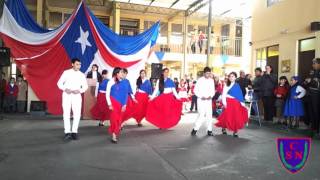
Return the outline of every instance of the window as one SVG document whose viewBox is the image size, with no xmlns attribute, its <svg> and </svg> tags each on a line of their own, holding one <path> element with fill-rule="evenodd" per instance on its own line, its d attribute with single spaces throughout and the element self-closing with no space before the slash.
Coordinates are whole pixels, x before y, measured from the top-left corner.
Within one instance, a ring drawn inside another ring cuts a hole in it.
<svg viewBox="0 0 320 180">
<path fill-rule="evenodd" d="M 155 22 L 153 21 L 144 21 L 144 30 L 146 30 L 150 28 L 154 23 L 155 25 Z"/>
<path fill-rule="evenodd" d="M 50 12 L 49 17 L 49 21 L 50 23 L 49 28 L 54 28 L 59 27 L 62 23 L 62 13 L 58 12 Z"/>
<path fill-rule="evenodd" d="M 158 38 L 157 41 L 158 44 L 167 44 L 168 30 L 168 23 L 164 22 L 160 22 L 160 33 Z"/>
<path fill-rule="evenodd" d="M 268 50 L 267 56 L 270 57 L 279 56 L 279 46 L 277 45 L 275 46 L 271 46 L 267 48 Z"/>
<path fill-rule="evenodd" d="M 17 74 L 17 68 L 15 63 L 12 63 L 11 66 L 11 77 L 15 78 L 16 80 Z"/>
<path fill-rule="evenodd" d="M 204 32 L 202 33 L 207 34 L 207 30 L 208 30 L 207 26 L 198 26 L 198 30 Z"/>
<path fill-rule="evenodd" d="M 258 48 L 260 49 L 256 49 L 256 67 L 259 67 L 263 69 L 266 66 L 267 62 L 266 48 Z"/>
<path fill-rule="evenodd" d="M 129 19 L 131 20 L 127 19 L 129 20 L 125 19 L 121 19 L 123 20 L 120 20 L 120 35 L 124 35 L 131 36 L 137 35 L 139 32 L 139 20 Z"/>
<path fill-rule="evenodd" d="M 230 30 L 230 25 L 228 24 L 224 25 L 221 27 L 221 35 L 224 36 L 229 36 Z"/>
<path fill-rule="evenodd" d="M 267 7 L 271 7 L 271 6 L 280 2 L 282 0 L 267 0 Z"/>
<path fill-rule="evenodd" d="M 68 18 L 72 15 L 70 14 L 63 14 L 64 19 L 64 23 L 67 19 L 68 21 Z"/>
<path fill-rule="evenodd" d="M 173 22 L 171 30 L 172 30 L 172 31 L 170 39 L 171 44 L 183 44 L 183 39 L 182 28 L 182 24 L 174 24 Z"/>
<path fill-rule="evenodd" d="M 316 44 L 316 40 L 315 38 L 311 38 L 309 39 L 305 39 L 300 41 L 300 46 L 299 51 L 302 52 L 308 51 L 315 50 Z"/>
<path fill-rule="evenodd" d="M 175 34 L 182 34 L 182 24 L 172 24 L 172 33 Z"/>
</svg>

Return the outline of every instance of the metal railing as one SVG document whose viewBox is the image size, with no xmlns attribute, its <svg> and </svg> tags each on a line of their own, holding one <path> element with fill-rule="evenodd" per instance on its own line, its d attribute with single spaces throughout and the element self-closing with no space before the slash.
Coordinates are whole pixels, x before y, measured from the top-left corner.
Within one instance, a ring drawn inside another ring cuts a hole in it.
<svg viewBox="0 0 320 180">
<path fill-rule="evenodd" d="M 242 38 L 235 38 L 233 39 L 228 37 L 218 36 L 214 36 L 211 40 L 212 42 L 210 47 L 211 49 L 211 54 L 220 55 L 239 56 L 237 57 L 242 56 Z M 191 42 L 192 41 L 187 41 L 187 53 L 190 54 L 207 54 L 207 39 L 202 40 L 202 48 L 200 48 L 201 43 L 199 41 Z M 172 44 L 156 44 L 155 49 L 157 51 L 176 53 L 183 53 L 183 44 L 176 44 L 170 43 Z M 190 36 L 189 39 L 191 39 Z"/>
</svg>

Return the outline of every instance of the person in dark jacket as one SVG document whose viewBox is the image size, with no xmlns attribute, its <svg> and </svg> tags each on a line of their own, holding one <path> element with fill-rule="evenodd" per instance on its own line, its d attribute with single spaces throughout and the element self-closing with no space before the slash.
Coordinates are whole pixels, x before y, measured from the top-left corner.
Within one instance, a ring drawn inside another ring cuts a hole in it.
<svg viewBox="0 0 320 180">
<path fill-rule="evenodd" d="M 272 67 L 271 65 L 267 65 L 266 67 L 266 71 L 262 77 L 261 82 L 261 92 L 264 109 L 264 120 L 267 121 L 272 121 L 275 114 L 275 108 L 274 103 L 275 105 L 275 100 L 274 91 L 277 86 L 277 77 L 272 71 Z"/>
<path fill-rule="evenodd" d="M 317 58 L 313 59 L 313 70 L 308 79 L 308 87 L 307 92 L 309 101 L 309 105 L 308 112 L 311 122 L 311 127 L 313 132 L 313 136 L 320 138 L 320 113 L 319 109 L 320 103 L 320 58 Z"/>
<path fill-rule="evenodd" d="M 262 110 L 263 108 L 262 103 L 262 99 L 261 90 L 262 86 L 261 82 L 262 78 L 262 69 L 259 67 L 255 69 L 255 77 L 253 81 L 252 82 L 253 96 L 253 100 L 257 102 L 258 104 L 259 110 L 259 114 L 263 114 Z M 256 106 L 252 106 L 254 107 L 254 111 L 257 116 L 258 113 L 258 109 L 256 109 Z"/>
<path fill-rule="evenodd" d="M 98 71 L 98 66 L 97 64 L 93 64 L 92 67 L 91 71 L 89 71 L 86 78 L 91 79 L 98 79 L 96 80 L 100 83 L 102 80 L 102 76 Z"/>
<path fill-rule="evenodd" d="M 249 88 L 247 87 L 252 85 L 250 84 L 252 84 L 250 79 L 247 78 L 245 73 L 244 71 L 240 71 L 240 76 L 236 81 L 240 86 L 243 96 L 244 98 L 246 94 L 246 88 Z"/>
</svg>

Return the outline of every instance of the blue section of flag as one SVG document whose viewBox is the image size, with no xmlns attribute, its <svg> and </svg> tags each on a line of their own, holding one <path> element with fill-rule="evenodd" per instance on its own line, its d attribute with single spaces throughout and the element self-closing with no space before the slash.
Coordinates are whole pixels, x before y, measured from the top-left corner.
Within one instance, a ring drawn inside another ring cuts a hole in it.
<svg viewBox="0 0 320 180">
<path fill-rule="evenodd" d="M 155 53 L 159 61 L 162 61 L 165 53 L 160 51 L 159 51 L 155 52 Z"/>
<path fill-rule="evenodd" d="M 94 58 L 94 56 L 97 51 L 97 47 L 94 40 L 93 36 L 92 31 L 90 28 L 86 15 L 84 4 L 81 4 L 81 5 L 75 18 L 66 33 L 61 40 L 61 42 L 63 45 L 70 59 L 75 58 L 79 58 L 81 61 L 81 71 L 84 72 L 88 69 Z M 89 33 L 88 37 L 84 37 L 84 32 L 85 34 Z M 81 44 L 83 43 L 87 43 L 83 48 Z M 81 43 L 77 42 L 77 41 L 81 41 L 83 42 Z M 87 44 L 89 43 L 90 45 Z"/>
<path fill-rule="evenodd" d="M 24 28 L 32 32 L 39 33 L 45 33 L 50 31 L 38 25 L 29 12 L 26 7 L 22 0 L 6 0 L 5 3 L 10 12 L 15 19 L 18 24 Z"/>
<path fill-rule="evenodd" d="M 129 55 L 134 54 L 141 50 L 143 48 L 151 41 L 151 46 L 152 46 L 157 43 L 156 42 L 159 33 L 160 23 L 160 22 L 155 23 L 151 28 L 147 30 L 142 33 L 135 36 L 120 36 L 111 30 L 102 23 L 99 19 L 94 16 L 92 12 L 88 9 L 90 13 L 91 18 L 95 26 L 98 33 L 103 40 L 106 45 L 115 53 L 119 54 L 120 55 Z"/>
</svg>

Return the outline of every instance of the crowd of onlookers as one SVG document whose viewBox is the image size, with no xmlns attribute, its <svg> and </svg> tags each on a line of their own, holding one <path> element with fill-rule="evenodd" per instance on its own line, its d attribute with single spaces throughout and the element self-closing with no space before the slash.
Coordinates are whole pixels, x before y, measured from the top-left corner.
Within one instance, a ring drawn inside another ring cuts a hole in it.
<svg viewBox="0 0 320 180">
<path fill-rule="evenodd" d="M 319 113 L 319 96 L 319 77 L 315 76 L 315 72 L 319 76 L 319 62 L 314 60 L 313 70 L 311 72 L 310 76 L 304 80 L 297 76 L 288 77 L 284 76 L 279 77 L 272 71 L 272 66 L 268 65 L 266 66 L 264 71 L 260 68 L 255 69 L 254 79 L 251 74 L 247 74 L 243 71 L 239 71 L 239 77 L 237 81 L 241 88 L 244 98 L 249 102 L 257 103 L 257 106 L 251 106 L 254 107 L 250 110 L 252 115 L 257 115 L 259 111 L 265 121 L 273 122 L 275 124 L 283 124 L 285 128 L 297 128 L 301 126 L 307 128 L 311 128 L 319 134 L 319 123 L 320 119 L 317 118 Z M 197 98 L 193 91 L 196 81 L 191 79 L 186 78 L 179 81 L 175 78 L 176 89 L 180 96 L 189 100 L 185 101 L 189 106 L 188 110 L 186 105 L 184 105 L 185 112 L 189 111 L 190 112 L 197 111 Z M 222 105 L 219 101 L 227 75 L 222 79 L 213 75 L 213 80 L 215 81 L 216 93 L 213 99 L 213 115 L 217 116 L 221 113 Z M 311 96 L 318 93 L 318 95 L 313 98 Z M 315 101 L 312 103 L 309 101 Z"/>
<path fill-rule="evenodd" d="M 11 78 L 7 80 L 5 73 L 2 73 L 2 79 L 0 85 L 0 109 L 2 112 L 9 113 L 17 113 L 15 112 L 21 113 L 26 112 L 27 97 L 27 93 L 28 87 L 27 83 L 20 74 L 16 79 L 12 77 Z"/>
</svg>

